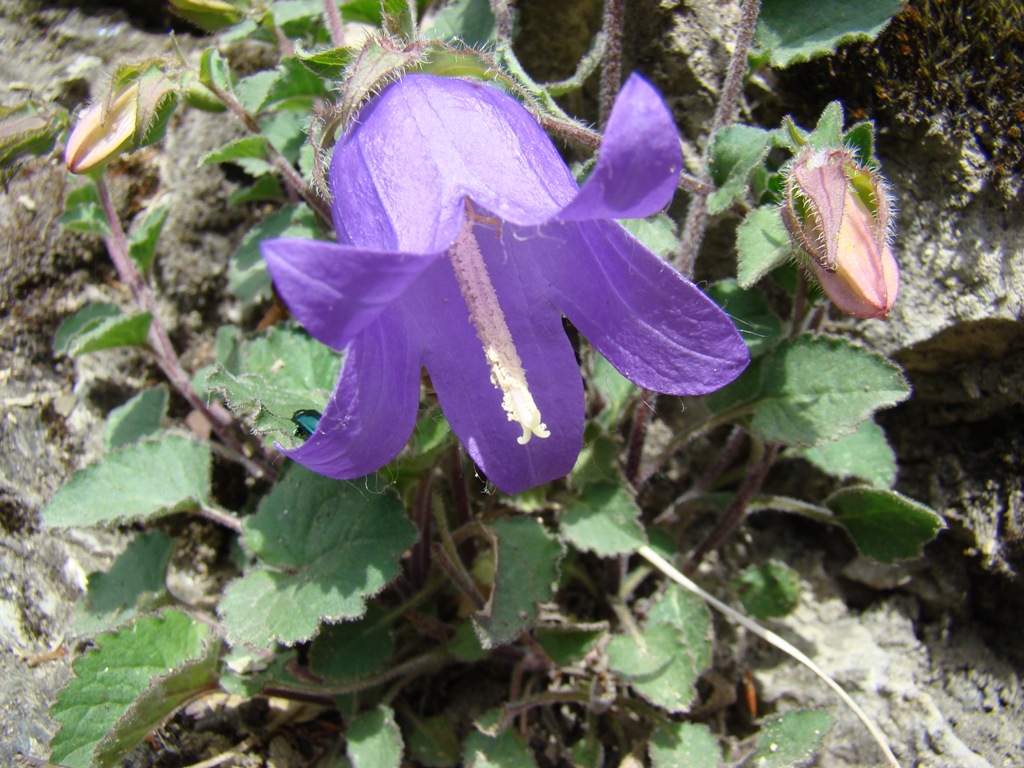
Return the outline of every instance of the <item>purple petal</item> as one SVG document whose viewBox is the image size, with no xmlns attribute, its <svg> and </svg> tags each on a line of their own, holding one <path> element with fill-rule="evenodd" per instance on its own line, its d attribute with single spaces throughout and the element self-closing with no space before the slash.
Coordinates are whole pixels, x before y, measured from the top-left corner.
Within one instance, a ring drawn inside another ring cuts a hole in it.
<svg viewBox="0 0 1024 768">
<path fill-rule="evenodd" d="M 673 197 L 682 167 L 682 158 L 678 135 L 672 116 L 656 90 L 643 78 L 633 74 L 628 80 L 616 100 L 611 113 L 595 167 L 576 198 L 557 215 L 561 221 L 618 218 L 639 218 L 651 215 L 665 208 Z"/>
<path fill-rule="evenodd" d="M 328 346 L 340 350 L 403 293 L 437 257 L 403 253 L 368 251 L 321 241 L 287 238 L 261 242 L 263 255 L 278 292 L 293 314 L 312 336 Z"/>
<path fill-rule="evenodd" d="M 750 361 L 745 343 L 727 315 L 698 288 L 637 241 L 617 222 L 593 222 L 544 228 L 546 237 L 538 237 L 527 245 L 541 265 L 554 293 L 554 300 L 576 327 L 624 376 L 640 386 L 666 394 L 697 395 L 716 390 L 736 378 Z"/>
<path fill-rule="evenodd" d="M 338 479 L 354 479 L 375 471 L 393 459 L 403 448 L 413 431 L 418 409 L 420 389 L 420 350 L 411 344 L 404 326 L 409 321 L 398 313 L 390 314 L 371 325 L 352 342 L 336 387 L 313 434 L 301 446 L 283 452 L 316 473 Z"/>
<path fill-rule="evenodd" d="M 491 86 L 426 75 L 409 75 L 387 88 L 360 113 L 359 121 L 334 150 L 329 177 L 335 225 L 340 242 L 376 249 L 431 253 L 447 248 L 464 216 L 463 199 L 467 196 L 504 220 L 528 225 L 547 221 L 574 197 L 578 187 L 551 141 L 528 111 L 512 98 Z"/>
<path fill-rule="evenodd" d="M 558 310 L 541 299 L 515 259 L 509 258 L 494 233 L 481 232 L 477 237 L 529 383 L 530 391 L 551 434 L 546 438 L 533 437 L 525 446 L 517 442 L 523 431 L 517 423 L 509 421 L 501 405 L 502 393 L 492 384 L 482 345 L 472 324 L 449 263 L 438 261 L 413 291 L 418 303 L 409 306 L 410 316 L 430 317 L 432 321 L 419 326 L 424 352 L 424 362 L 444 412 L 454 432 L 478 466 L 500 490 L 513 494 L 566 475 L 572 468 L 582 446 L 584 399 L 581 375 Z"/>
</svg>

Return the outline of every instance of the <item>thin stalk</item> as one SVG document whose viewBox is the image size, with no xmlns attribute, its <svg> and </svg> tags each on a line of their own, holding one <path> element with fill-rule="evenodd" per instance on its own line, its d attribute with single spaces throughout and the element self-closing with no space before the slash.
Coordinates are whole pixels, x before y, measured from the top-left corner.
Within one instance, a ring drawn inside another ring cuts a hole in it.
<svg viewBox="0 0 1024 768">
<path fill-rule="evenodd" d="M 432 550 L 435 561 L 444 569 L 458 589 L 468 598 L 478 612 L 486 607 L 486 600 L 480 593 L 464 565 L 459 554 L 457 545 L 452 537 L 445 513 L 435 498 L 432 504 L 434 520 L 437 526 L 441 539 L 441 544 L 433 543 Z"/>
<path fill-rule="evenodd" d="M 496 21 L 497 31 L 498 38 L 507 41 L 511 41 L 513 29 L 513 14 L 512 10 L 514 3 L 510 0 L 490 0 L 491 9 Z"/>
<path fill-rule="evenodd" d="M 900 768 L 900 764 L 889 746 L 885 735 L 877 725 L 837 682 L 804 653 L 775 633 L 763 627 L 711 595 L 679 571 L 667 561 L 647 546 L 641 546 L 637 553 L 667 577 L 685 589 L 698 596 L 728 619 L 746 629 L 756 636 L 787 654 L 805 666 L 829 686 L 862 722 L 881 749 L 892 768 Z"/>
<path fill-rule="evenodd" d="M 677 508 L 706 493 L 735 459 L 738 454 L 746 435 L 745 431 L 737 425 L 733 430 L 725 444 L 714 461 L 689 489 L 675 499 L 669 507 L 655 520 L 655 524 L 660 524 L 672 516 Z"/>
<path fill-rule="evenodd" d="M 104 239 L 109 255 L 122 283 L 128 287 L 137 306 L 152 317 L 148 335 L 148 341 L 153 358 L 171 384 L 188 403 L 208 420 L 217 436 L 233 452 L 233 458 L 254 475 L 272 479 L 277 473 L 268 465 L 247 456 L 241 442 L 232 431 L 235 422 L 231 414 L 218 403 L 207 404 L 197 393 L 183 367 L 157 311 L 155 297 L 150 287 L 140 274 L 130 256 L 127 238 L 111 198 L 104 178 L 101 174 L 96 181 L 99 198 L 112 235 Z"/>
<path fill-rule="evenodd" d="M 424 584 L 429 570 L 431 550 L 430 543 L 432 495 L 432 472 L 427 472 L 422 480 L 418 489 L 413 508 L 413 521 L 419 535 L 411 550 L 409 565 L 409 578 L 414 587 L 419 588 Z"/>
<path fill-rule="evenodd" d="M 336 0 L 323 0 L 324 13 L 324 17 L 332 43 L 336 47 L 343 47 L 345 43 L 345 34 L 343 24 Z"/>
<path fill-rule="evenodd" d="M 711 140 L 715 132 L 727 125 L 733 120 L 743 78 L 749 65 L 747 59 L 761 5 L 760 0 L 745 0 L 741 12 L 740 25 L 724 83 L 712 122 L 703 159 L 701 180 L 710 184 L 710 177 L 707 170 Z M 675 260 L 677 268 L 687 276 L 692 275 L 696 258 L 706 231 L 708 214 L 706 197 L 695 197 L 691 202 L 680 243 L 680 249 Z"/>
<path fill-rule="evenodd" d="M 227 528 L 240 535 L 243 530 L 241 521 L 237 518 L 225 512 L 204 506 L 200 506 L 193 512 L 198 516 Z"/>
<path fill-rule="evenodd" d="M 636 488 L 642 487 L 647 478 L 641 476 L 640 468 L 648 424 L 657 402 L 657 393 L 645 389 L 641 391 L 641 395 L 634 412 L 633 420 L 627 442 L 626 462 L 624 470 L 627 480 Z"/>
<path fill-rule="evenodd" d="M 605 0 L 603 14 L 603 32 L 605 39 L 605 53 L 600 82 L 599 109 L 599 124 L 602 131 L 605 130 L 612 107 L 621 87 L 622 71 L 623 4 L 623 0 Z"/>
<path fill-rule="evenodd" d="M 767 444 L 752 461 L 746 478 L 724 514 L 715 526 L 691 553 L 683 567 L 683 573 L 692 574 L 700 564 L 706 554 L 720 546 L 739 524 L 745 516 L 749 503 L 762 487 L 780 448 L 780 444 L 775 442 Z"/>
<path fill-rule="evenodd" d="M 315 196 L 296 169 L 288 162 L 268 140 L 266 144 L 271 163 L 281 176 L 291 191 L 299 197 L 328 225 L 333 227 L 333 220 L 328 206 L 325 201 Z M 213 83 L 206 85 L 244 125 L 253 134 L 263 136 L 261 128 L 234 95 Z"/>
</svg>

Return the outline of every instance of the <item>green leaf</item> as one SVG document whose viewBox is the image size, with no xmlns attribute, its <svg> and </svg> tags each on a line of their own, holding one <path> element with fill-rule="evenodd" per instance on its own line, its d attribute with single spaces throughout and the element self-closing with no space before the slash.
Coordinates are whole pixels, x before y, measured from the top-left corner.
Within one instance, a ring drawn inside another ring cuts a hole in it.
<svg viewBox="0 0 1024 768">
<path fill-rule="evenodd" d="M 655 732 L 649 744 L 649 754 L 653 768 L 718 768 L 725 763 L 722 753 L 716 738 L 704 724 L 681 722 L 664 726 Z"/>
<path fill-rule="evenodd" d="M 252 202 L 275 201 L 282 201 L 285 197 L 281 183 L 274 175 L 260 175 L 251 185 L 240 187 L 228 196 L 228 206 L 238 206 Z"/>
<path fill-rule="evenodd" d="M 740 332 L 752 356 L 757 356 L 763 354 L 772 348 L 782 334 L 782 322 L 771 310 L 764 294 L 758 290 L 743 290 L 735 280 L 725 280 L 707 287 L 707 293 L 729 316 Z"/>
<path fill-rule="evenodd" d="M 782 68 L 820 56 L 835 52 L 839 46 L 856 41 L 869 41 L 875 38 L 902 7 L 904 0 L 832 0 L 825 4 L 817 0 L 763 0 L 755 32 L 752 56 L 757 60 L 769 60 L 772 66 Z"/>
<path fill-rule="evenodd" d="M 174 541 L 160 531 L 153 531 L 136 537 L 116 559 L 106 573 L 98 572 L 89 575 L 86 594 L 77 606 L 73 624 L 74 632 L 80 636 L 91 636 L 125 623 L 163 599 L 167 594 L 165 583 L 166 570 L 173 550 Z"/>
<path fill-rule="evenodd" d="M 828 712 L 798 710 L 767 719 L 757 737 L 756 748 L 753 754 L 748 757 L 745 764 L 755 768 L 797 768 L 810 764 L 821 745 L 823 737 L 831 728 L 835 720 Z"/>
<path fill-rule="evenodd" d="M 737 242 L 738 260 L 737 281 L 739 286 L 745 289 L 750 288 L 766 275 L 792 258 L 793 251 L 790 238 L 777 206 L 769 205 L 751 210 L 737 228 Z"/>
<path fill-rule="evenodd" d="M 76 357 L 83 354 L 121 346 L 143 346 L 147 344 L 148 333 L 152 320 L 152 314 L 145 312 L 125 317 L 113 304 L 88 304 L 63 322 L 54 336 L 54 349 L 56 353 Z"/>
<path fill-rule="evenodd" d="M 363 619 L 324 626 L 310 646 L 310 668 L 316 674 L 341 682 L 351 682 L 368 676 L 380 670 L 393 653 L 394 645 L 391 635 L 392 627 L 386 612 L 372 605 Z"/>
<path fill-rule="evenodd" d="M 267 139 L 262 136 L 247 136 L 235 140 L 212 151 L 201 157 L 197 164 L 201 166 L 223 163 L 234 163 L 244 168 L 255 176 L 259 176 L 268 171 L 270 167 L 268 163 L 269 155 Z M 260 164 L 245 163 L 241 161 L 260 160 Z"/>
<path fill-rule="evenodd" d="M 340 47 L 310 52 L 304 51 L 301 46 L 296 44 L 296 53 L 298 60 L 313 73 L 328 80 L 339 80 L 353 57 L 353 50 L 346 47 Z"/>
<path fill-rule="evenodd" d="M 898 560 L 921 557 L 923 545 L 935 537 L 940 530 L 946 527 L 943 518 L 932 509 L 893 491 L 854 487 L 841 489 L 826 499 L 825 504 L 835 515 L 836 521 L 847 529 L 862 553 L 884 563 L 892 563 Z"/>
<path fill-rule="evenodd" d="M 431 33 L 432 37 L 442 40 L 458 40 L 471 48 L 478 48 L 494 42 L 497 38 L 497 23 L 488 0 L 454 0 L 437 13 Z"/>
<path fill-rule="evenodd" d="M 823 471 L 841 479 L 858 477 L 879 488 L 891 488 L 895 482 L 897 469 L 895 455 L 886 438 L 884 431 L 874 421 L 865 421 L 853 434 L 813 447 L 800 450 L 799 454 Z"/>
<path fill-rule="evenodd" d="M 697 678 L 711 663 L 711 619 L 703 600 L 673 585 L 649 612 L 647 628 L 639 636 L 619 635 L 612 638 L 608 646 L 609 666 L 648 701 L 672 713 L 687 712 L 695 696 Z"/>
<path fill-rule="evenodd" d="M 640 521 L 640 510 L 633 499 L 633 495 L 619 484 L 602 483 L 587 485 L 576 499 L 569 503 L 566 509 L 559 516 L 559 527 L 563 538 L 578 549 L 591 552 L 603 557 L 632 553 L 647 542 L 644 528 Z"/>
<path fill-rule="evenodd" d="M 416 531 L 408 521 L 399 502 L 388 493 L 371 493 L 352 483 L 331 480 L 293 464 L 286 475 L 261 502 L 257 514 L 244 520 L 242 542 L 246 549 L 258 558 L 253 568 L 228 586 L 219 608 L 230 640 L 268 648 L 275 640 L 288 645 L 311 638 L 320 624 L 360 618 L 366 612 L 366 601 L 398 575 L 398 560 L 415 539 Z"/>
<path fill-rule="evenodd" d="M 105 237 L 111 236 L 111 231 L 103 210 L 98 190 L 93 181 L 87 181 L 68 193 L 65 200 L 65 210 L 58 222 L 67 230 Z"/>
<path fill-rule="evenodd" d="M 149 208 L 135 220 L 128 236 L 129 255 L 140 271 L 147 272 L 153 261 L 160 236 L 170 210 L 170 205 L 166 202 L 161 202 Z"/>
<path fill-rule="evenodd" d="M 840 102 L 835 101 L 828 104 L 823 111 L 814 130 L 807 138 L 807 142 L 813 147 L 824 150 L 839 148 L 843 142 L 843 134 L 842 130 L 844 122 L 843 108 Z"/>
<path fill-rule="evenodd" d="M 759 128 L 738 124 L 723 128 L 716 132 L 711 142 L 709 170 L 716 189 L 708 198 L 708 212 L 713 215 L 726 210 L 745 193 L 751 172 L 762 163 L 771 143 L 772 132 Z"/>
<path fill-rule="evenodd" d="M 461 746 L 451 718 L 443 714 L 419 720 L 411 711 L 406 713 L 411 730 L 407 737 L 409 754 L 418 763 L 433 768 L 453 768 L 461 763 Z"/>
<path fill-rule="evenodd" d="M 271 282 L 260 249 L 260 243 L 267 238 L 290 237 L 316 239 L 322 237 L 311 210 L 306 205 L 293 205 L 285 207 L 271 215 L 247 233 L 242 242 L 231 258 L 228 277 L 230 290 L 246 307 L 271 295 Z"/>
<path fill-rule="evenodd" d="M 398 768 L 401 764 L 403 753 L 403 744 L 401 732 L 395 721 L 394 712 L 388 706 L 382 706 L 354 718 L 350 723 L 347 736 L 347 754 L 354 768 Z"/>
<path fill-rule="evenodd" d="M 737 576 L 730 580 L 729 584 L 738 594 L 747 612 L 756 618 L 763 619 L 783 616 L 795 609 L 799 601 L 800 578 L 797 572 L 783 563 L 775 561 L 769 561 L 760 565 L 748 567 Z"/>
<path fill-rule="evenodd" d="M 534 633 L 538 643 L 557 666 L 564 667 L 579 661 L 590 652 L 605 633 L 598 631 L 583 630 L 570 627 L 547 627 L 538 629 Z"/>
<path fill-rule="evenodd" d="M 518 736 L 514 729 L 508 728 L 493 737 L 474 729 L 465 742 L 462 765 L 466 768 L 526 768 L 537 765 L 531 752 Z"/>
<path fill-rule="evenodd" d="M 245 6 L 238 0 L 168 0 L 174 13 L 186 19 L 207 32 L 213 32 L 239 22 L 245 15 Z"/>
<path fill-rule="evenodd" d="M 104 457 L 100 462 L 75 473 L 69 481 L 59 489 L 51 503 L 42 511 L 44 525 L 54 527 L 87 526 L 151 518 L 204 505 L 209 506 L 211 458 L 209 446 L 175 435 L 165 435 L 161 439 L 129 445 Z"/>
<path fill-rule="evenodd" d="M 62 726 L 51 743 L 51 760 L 70 768 L 101 768 L 114 765 L 154 727 L 187 700 L 211 688 L 215 682 L 209 664 L 212 655 L 207 647 L 208 626 L 176 611 L 167 611 L 162 616 L 142 618 L 115 633 L 103 634 L 95 639 L 96 648 L 75 661 L 73 665 L 74 677 L 60 694 L 50 713 Z M 105 739 L 109 733 L 120 741 Z M 132 707 L 131 717 L 122 720 Z"/>
<path fill-rule="evenodd" d="M 627 379 L 602 356 L 595 352 L 593 353 L 592 377 L 590 383 L 597 392 L 603 403 L 603 408 L 598 417 L 608 430 L 617 425 L 627 409 L 629 403 L 639 392 L 639 388 Z"/>
<path fill-rule="evenodd" d="M 261 433 L 277 433 L 282 436 L 294 434 L 294 425 L 291 419 L 295 411 L 305 409 L 322 410 L 332 391 L 341 362 L 340 355 L 311 338 L 303 332 L 285 325 L 272 327 L 265 335 L 245 344 L 242 351 L 241 374 L 237 376 L 220 369 L 207 377 L 206 388 L 223 394 L 229 406 L 237 413 L 253 413 L 253 430 Z"/>
<path fill-rule="evenodd" d="M 169 395 L 167 387 L 162 384 L 142 391 L 122 405 L 115 408 L 108 414 L 103 436 L 104 447 L 108 452 L 156 435 L 160 430 L 167 411 Z"/>
<path fill-rule="evenodd" d="M 804 335 L 796 339 L 783 341 L 771 355 L 756 359 L 736 381 L 705 399 L 715 413 L 751 414 L 750 427 L 763 439 L 800 447 L 814 445 L 851 433 L 877 410 L 896 404 L 909 396 L 910 390 L 898 366 L 880 355 L 873 354 L 845 339 L 825 336 Z"/>
<path fill-rule="evenodd" d="M 676 235 L 676 224 L 669 216 L 663 213 L 644 218 L 620 220 L 620 223 L 649 249 L 664 259 L 670 259 L 678 251 L 679 241 Z"/>
<path fill-rule="evenodd" d="M 209 643 L 205 654 L 198 659 L 186 662 L 171 673 L 153 679 L 151 685 L 128 709 L 126 713 L 100 742 L 96 751 L 96 765 L 101 768 L 121 766 L 132 751 L 151 732 L 166 721 L 177 710 L 188 702 L 217 690 L 219 686 L 220 656 L 221 643 Z"/>
<path fill-rule="evenodd" d="M 493 589 L 485 609 L 472 617 L 482 646 L 487 649 L 513 641 L 529 626 L 537 612 L 537 603 L 551 599 L 559 572 L 558 564 L 564 553 L 563 546 L 534 519 L 523 517 L 511 517 L 498 520 L 491 527 L 497 540 L 496 569 Z"/>
<path fill-rule="evenodd" d="M 288 110 L 296 110 L 305 113 L 310 112 L 315 101 L 328 98 L 330 94 L 322 78 L 312 72 L 297 58 L 293 56 L 283 58 L 275 71 L 276 77 L 273 81 L 264 100 L 259 106 L 259 111 Z"/>
</svg>

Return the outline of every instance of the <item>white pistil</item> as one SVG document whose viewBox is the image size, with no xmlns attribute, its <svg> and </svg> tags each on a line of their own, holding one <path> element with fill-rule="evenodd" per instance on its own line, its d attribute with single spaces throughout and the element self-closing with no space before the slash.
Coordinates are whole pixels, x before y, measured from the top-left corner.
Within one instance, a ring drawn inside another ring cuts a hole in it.
<svg viewBox="0 0 1024 768">
<path fill-rule="evenodd" d="M 518 439 L 519 444 L 526 445 L 534 435 L 546 439 L 550 434 L 545 424 L 541 422 L 541 414 L 529 390 L 525 373 L 473 231 L 475 223 L 479 221 L 490 222 L 491 218 L 477 217 L 467 200 L 467 215 L 448 252 L 461 293 L 469 310 L 469 317 L 483 346 L 492 384 L 503 394 L 502 405 L 510 421 L 515 421 L 523 428 L 523 434 Z"/>
</svg>

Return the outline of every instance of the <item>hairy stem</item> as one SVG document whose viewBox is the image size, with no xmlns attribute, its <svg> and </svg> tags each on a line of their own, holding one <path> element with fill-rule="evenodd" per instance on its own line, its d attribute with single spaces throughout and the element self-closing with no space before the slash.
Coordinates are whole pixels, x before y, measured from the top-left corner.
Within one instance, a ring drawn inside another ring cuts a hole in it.
<svg viewBox="0 0 1024 768">
<path fill-rule="evenodd" d="M 728 124 L 733 120 L 743 78 L 747 70 L 747 59 L 761 5 L 760 0 L 745 0 L 742 8 L 739 28 L 726 77 L 713 118 L 704 153 L 701 181 L 711 183 L 707 169 L 711 140 L 715 132 Z M 687 215 L 679 250 L 675 260 L 677 268 L 688 277 L 693 274 L 694 266 L 707 226 L 707 197 L 699 196 L 692 200 Z"/>
<path fill-rule="evenodd" d="M 721 545 L 739 524 L 745 516 L 749 503 L 761 489 L 781 446 L 777 443 L 769 443 L 751 462 L 746 479 L 737 492 L 725 513 L 715 526 L 690 554 L 682 569 L 685 574 L 692 574 L 706 555 Z"/>
<path fill-rule="evenodd" d="M 217 436 L 232 453 L 232 457 L 256 476 L 272 478 L 277 474 L 270 466 L 246 455 L 244 447 L 232 430 L 235 424 L 233 416 L 219 403 L 208 404 L 197 393 L 188 374 L 183 367 L 157 311 L 155 297 L 150 287 L 140 274 L 130 256 L 127 238 L 110 196 L 104 177 L 100 175 L 96 182 L 101 204 L 111 232 L 105 240 L 108 252 L 122 282 L 127 286 L 139 308 L 152 316 L 148 336 L 148 341 L 153 358 L 171 384 L 192 408 L 204 416 Z"/>
<path fill-rule="evenodd" d="M 603 15 L 603 33 L 605 37 L 605 56 L 601 73 L 599 103 L 599 124 L 603 132 L 607 124 L 612 107 L 621 87 L 622 71 L 623 2 L 624 0 L 605 0 Z"/>
</svg>

